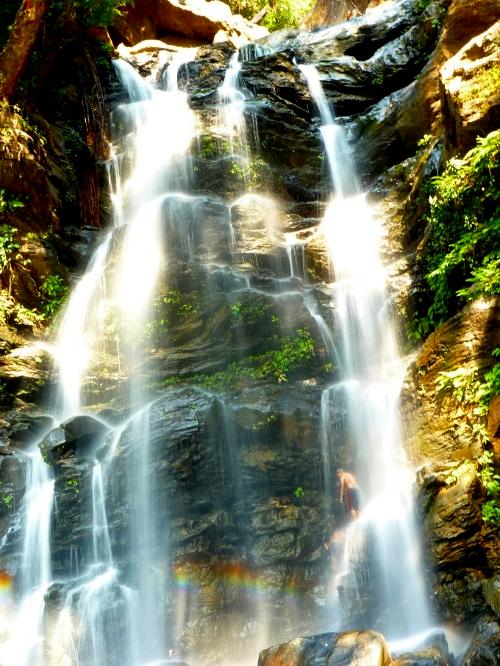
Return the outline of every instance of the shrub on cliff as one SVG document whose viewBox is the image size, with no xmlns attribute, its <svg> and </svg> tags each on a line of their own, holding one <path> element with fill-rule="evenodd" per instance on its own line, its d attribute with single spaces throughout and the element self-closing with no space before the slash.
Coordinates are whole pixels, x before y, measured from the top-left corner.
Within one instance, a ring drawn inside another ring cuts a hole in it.
<svg viewBox="0 0 500 666">
<path fill-rule="evenodd" d="M 429 208 L 426 218 L 428 225 L 425 244 L 420 260 L 428 287 L 427 313 L 422 313 L 416 325 L 417 337 L 422 337 L 455 313 L 466 301 L 475 298 L 500 294 L 500 173 L 500 130 L 478 140 L 477 146 L 466 154 L 463 159 L 450 159 L 440 176 L 433 178 L 428 185 L 429 197 Z"/>
<path fill-rule="evenodd" d="M 271 31 L 287 28 L 293 28 L 298 27 L 301 19 L 311 8 L 315 0 L 226 0 L 232 12 L 240 14 L 246 18 L 250 19 L 259 13 L 264 7 L 268 6 L 269 8 L 261 24 Z"/>
</svg>

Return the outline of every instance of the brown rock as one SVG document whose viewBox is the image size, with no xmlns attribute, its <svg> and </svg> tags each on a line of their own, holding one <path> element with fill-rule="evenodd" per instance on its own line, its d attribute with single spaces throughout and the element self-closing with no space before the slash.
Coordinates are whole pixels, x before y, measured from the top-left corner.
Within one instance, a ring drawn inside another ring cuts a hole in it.
<svg viewBox="0 0 500 666">
<path fill-rule="evenodd" d="M 369 5 L 374 6 L 369 0 L 361 0 L 355 4 L 349 0 L 318 0 L 312 9 L 303 19 L 301 25 L 302 28 L 311 30 L 320 27 L 337 24 L 356 16 L 363 14 Z"/>
<path fill-rule="evenodd" d="M 449 58 L 455 54 L 470 40 L 487 29 L 500 18 L 500 4 L 495 0 L 479 0 L 472 3 L 468 0 L 453 0 L 449 7 L 439 41 L 432 56 L 416 81 L 409 87 L 395 123 L 397 131 L 406 143 L 415 142 L 425 133 L 432 129 L 437 132 L 442 122 L 439 86 L 439 70 Z M 447 0 L 443 5 L 448 5 Z"/>
<path fill-rule="evenodd" d="M 484 596 L 489 605 L 498 617 L 500 617 L 500 575 L 496 575 L 483 583 L 482 588 Z"/>
<path fill-rule="evenodd" d="M 498 567 L 499 561 L 494 528 L 482 521 L 481 507 L 486 498 L 486 494 L 477 474 L 477 463 L 470 459 L 458 464 L 438 465 L 428 465 L 419 472 L 418 506 L 423 517 L 423 528 L 425 537 L 426 557 L 431 572 L 434 600 L 441 618 L 459 622 L 469 621 L 482 612 L 488 611 L 483 589 L 490 571 Z"/>
<path fill-rule="evenodd" d="M 457 152 L 463 154 L 473 147 L 477 136 L 484 136 L 499 126 L 500 122 L 500 67 L 499 63 L 500 53 L 500 21 L 497 21 L 491 28 L 470 41 L 453 57 L 446 62 L 440 71 L 441 99 L 445 131 L 445 151 L 448 156 Z"/>
<path fill-rule="evenodd" d="M 122 41 L 127 45 L 132 45 L 145 40 L 157 39 L 183 46 L 204 44 L 216 41 L 231 41 L 235 47 L 269 34 L 266 29 L 251 23 L 240 16 L 233 16 L 228 6 L 224 3 L 217 0 L 202 0 L 183 2 L 179 0 L 137 0 L 133 6 L 127 6 L 115 20 L 112 33 L 115 42 Z M 179 37 L 183 38 L 179 43 Z"/>
<path fill-rule="evenodd" d="M 425 342 L 415 363 L 411 368 L 402 395 L 402 410 L 408 433 L 407 441 L 408 451 L 413 462 L 418 465 L 430 460 L 442 463 L 465 458 L 478 457 L 482 449 L 478 437 L 473 434 L 472 428 L 477 419 L 474 410 L 478 405 L 458 398 L 451 390 L 439 390 L 441 373 L 462 370 L 464 379 L 467 372 L 471 382 L 480 377 L 492 364 L 491 350 L 500 345 L 500 298 L 487 301 L 479 300 L 468 305 L 459 313 L 435 331 Z"/>
<path fill-rule="evenodd" d="M 500 396 L 495 396 L 491 401 L 489 407 L 487 426 L 487 431 L 495 453 L 496 459 L 500 458 Z"/>
</svg>

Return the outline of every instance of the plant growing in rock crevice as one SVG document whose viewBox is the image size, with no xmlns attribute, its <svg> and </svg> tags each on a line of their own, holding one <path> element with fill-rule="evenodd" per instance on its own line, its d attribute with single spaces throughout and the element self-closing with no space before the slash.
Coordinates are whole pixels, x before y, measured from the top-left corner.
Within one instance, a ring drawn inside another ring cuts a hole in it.
<svg viewBox="0 0 500 666">
<path fill-rule="evenodd" d="M 258 355 L 250 356 L 240 361 L 234 361 L 224 370 L 208 375 L 196 375 L 189 377 L 188 381 L 215 390 L 223 390 L 233 387 L 240 382 L 267 380 L 276 381 L 280 383 L 287 382 L 291 373 L 307 360 L 314 356 L 314 343 L 310 332 L 306 329 L 298 329 L 294 338 L 286 337 L 280 339 L 280 348 L 271 350 Z M 166 386 L 180 383 L 181 377 L 169 377 L 165 382 Z"/>
<path fill-rule="evenodd" d="M 69 290 L 62 276 L 55 274 L 47 277 L 42 283 L 40 287 L 42 310 L 43 314 L 50 318 L 54 316 L 61 307 L 65 300 Z"/>
<path fill-rule="evenodd" d="M 463 159 L 450 159 L 442 174 L 429 180 L 425 186 L 429 196 L 429 208 L 425 218 L 428 224 L 425 242 L 418 261 L 427 283 L 427 293 L 418 305 L 411 338 L 420 339 L 452 315 L 469 300 L 482 296 L 492 296 L 500 294 L 500 190 L 500 130 L 478 140 L 478 145 L 466 154 Z"/>
<path fill-rule="evenodd" d="M 491 444 L 486 425 L 486 417 L 488 413 L 491 401 L 495 396 L 500 395 L 500 363 L 496 363 L 484 376 L 482 381 L 479 377 L 479 371 L 478 367 L 458 368 L 452 371 L 440 372 L 436 380 L 436 389 L 438 393 L 450 393 L 456 401 L 460 407 L 460 418 L 455 421 L 455 428 L 467 429 L 467 435 L 477 441 L 482 452 L 477 459 L 478 469 L 478 476 L 487 494 L 487 500 L 483 503 L 481 510 L 483 519 L 486 523 L 500 524 L 500 477 L 495 470 L 494 457 L 493 453 L 490 449 Z M 448 486 L 456 482 L 456 475 L 454 471 L 446 482 Z M 500 347 L 493 350 L 493 357 L 500 358 Z M 472 420 L 468 419 L 467 410 L 463 411 L 463 406 L 469 407 Z"/>
</svg>

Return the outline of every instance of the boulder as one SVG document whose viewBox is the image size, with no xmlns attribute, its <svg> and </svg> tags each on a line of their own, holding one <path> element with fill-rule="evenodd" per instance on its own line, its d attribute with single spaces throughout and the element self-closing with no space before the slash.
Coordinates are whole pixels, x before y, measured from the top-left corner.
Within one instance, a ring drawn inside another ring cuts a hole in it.
<svg viewBox="0 0 500 666">
<path fill-rule="evenodd" d="M 481 507 L 487 496 L 477 474 L 477 463 L 472 460 L 445 465 L 427 465 L 418 472 L 418 506 L 423 525 L 425 557 L 430 569 L 435 602 L 440 617 L 458 622 L 470 621 L 479 613 L 487 611 L 484 588 L 489 572 L 499 566 L 494 527 L 482 522 Z"/>
<path fill-rule="evenodd" d="M 192 46 L 223 41 L 232 41 L 234 48 L 269 34 L 267 30 L 244 19 L 240 15 L 233 16 L 228 5 L 218 0 L 191 0 L 184 2 L 177 0 L 138 0 L 131 6 L 126 6 L 116 18 L 110 32 L 116 43 L 121 41 L 128 45 L 133 45 L 144 40 L 153 40 L 160 39 L 166 42 L 180 46 Z"/>
<path fill-rule="evenodd" d="M 445 133 L 445 149 L 447 156 L 457 153 L 463 154 L 475 145 L 477 136 L 485 136 L 500 125 L 500 67 L 499 63 L 500 53 L 500 21 L 497 21 L 491 28 L 471 40 L 454 56 L 443 65 L 440 72 L 441 99 Z"/>
<path fill-rule="evenodd" d="M 48 433 L 40 444 L 41 452 L 47 456 L 52 464 L 61 465 L 73 465 L 77 461 L 94 461 L 98 449 L 102 447 L 106 436 L 110 428 L 101 421 L 87 415 L 73 417 Z"/>
<path fill-rule="evenodd" d="M 347 631 L 339 633 L 330 633 L 295 639 L 289 642 L 272 647 L 261 652 L 259 656 L 258 666 L 388 666 L 391 662 L 387 646 L 382 636 L 372 631 Z"/>
<path fill-rule="evenodd" d="M 476 627 L 469 647 L 459 666 L 498 666 L 498 660 L 500 653 L 500 624 L 497 618 L 490 616 L 486 616 L 479 621 Z"/>
</svg>

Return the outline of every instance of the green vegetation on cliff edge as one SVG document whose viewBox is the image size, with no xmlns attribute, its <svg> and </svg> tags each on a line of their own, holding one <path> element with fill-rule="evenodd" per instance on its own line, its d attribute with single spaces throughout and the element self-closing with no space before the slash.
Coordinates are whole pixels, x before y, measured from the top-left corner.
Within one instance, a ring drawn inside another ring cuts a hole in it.
<svg viewBox="0 0 500 666">
<path fill-rule="evenodd" d="M 454 314 L 469 300 L 483 296 L 489 297 L 500 294 L 500 170 L 500 130 L 478 140 L 478 145 L 462 158 L 449 160 L 442 174 L 434 178 L 426 185 L 429 196 L 429 207 L 426 218 L 428 224 L 426 241 L 420 260 L 427 284 L 428 292 L 426 302 L 421 304 L 413 327 L 412 338 L 422 339 L 437 326 Z"/>
</svg>

